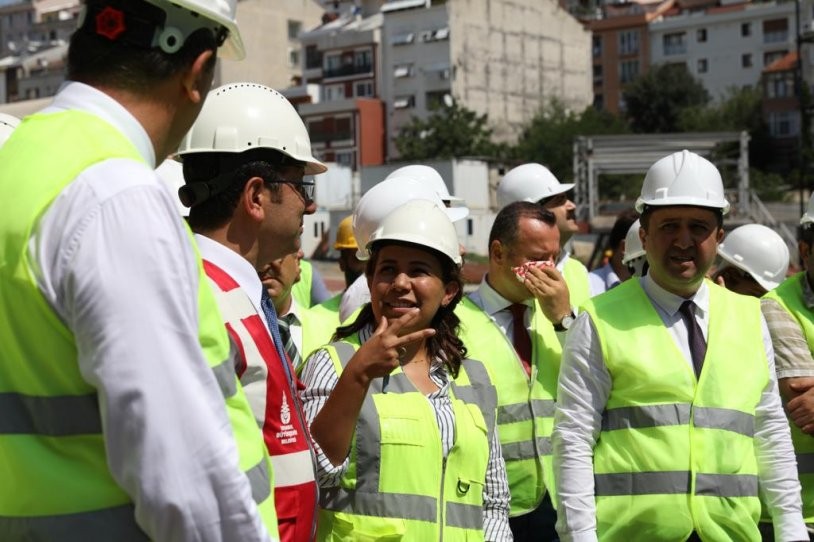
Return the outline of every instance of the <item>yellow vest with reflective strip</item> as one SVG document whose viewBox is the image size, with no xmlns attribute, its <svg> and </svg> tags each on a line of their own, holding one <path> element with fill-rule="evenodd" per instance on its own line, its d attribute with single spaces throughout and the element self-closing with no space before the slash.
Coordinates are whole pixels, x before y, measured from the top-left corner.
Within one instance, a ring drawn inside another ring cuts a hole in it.
<svg viewBox="0 0 814 542">
<path fill-rule="evenodd" d="M 300 276 L 300 280 L 293 285 L 291 290 L 291 294 L 294 298 L 300 307 L 307 308 L 312 307 L 311 297 L 311 293 L 313 277 L 313 271 L 312 264 L 303 258 L 300 262 L 300 267 L 301 271 Z"/>
<path fill-rule="evenodd" d="M 765 297 L 776 300 L 787 312 L 796 319 L 804 334 L 809 348 L 814 356 L 814 312 L 805 305 L 803 298 L 803 282 L 806 278 L 806 272 L 801 272 L 785 281 L 774 290 L 767 293 Z M 790 428 L 797 461 L 798 476 L 802 487 L 802 495 L 803 513 L 806 523 L 814 523 L 814 436 L 803 433 L 793 421 L 789 420 Z"/>
<path fill-rule="evenodd" d="M 569 289 L 570 303 L 572 307 L 577 307 L 581 305 L 590 298 L 591 294 L 590 289 L 590 285 L 587 268 L 570 254 L 563 268 L 563 277 Z"/>
<path fill-rule="evenodd" d="M 483 540 L 483 492 L 489 455 L 489 443 L 494 426 L 496 394 L 481 363 L 465 359 L 458 376 L 451 385 L 450 394 L 455 420 L 455 442 L 445 460 L 435 413 L 427 397 L 417 390 L 399 367 L 391 375 L 386 393 L 382 393 L 382 378 L 372 381 L 358 418 L 350 455 L 350 465 L 337 488 L 323 488 L 320 498 L 321 510 L 317 540 L 346 541 L 402 540 L 459 542 Z M 334 343 L 326 347 L 339 374 L 358 347 L 358 335 L 345 342 Z"/>
<path fill-rule="evenodd" d="M 0 539 L 77 539 L 139 540 L 146 538 L 134 520 L 131 500 L 112 478 L 107 464 L 96 390 L 80 374 L 74 337 L 43 298 L 30 272 L 26 246 L 37 221 L 59 193 L 86 168 L 108 158 L 142 160 L 132 143 L 113 127 L 95 116 L 78 110 L 29 116 L 0 151 L 0 201 L 7 202 L 0 216 L 0 413 L 0 479 L 6 491 L 0 491 Z M 207 360 L 212 368 L 223 392 L 240 453 L 240 463 L 252 483 L 252 490 L 269 532 L 277 533 L 267 456 L 262 440 L 231 365 L 228 339 L 201 268 L 199 296 L 200 339 Z M 54 143 L 54 134 L 60 134 L 60 144 Z M 41 159 L 47 147 L 48 160 Z"/>
<path fill-rule="evenodd" d="M 333 335 L 340 324 L 339 317 L 339 308 L 342 293 L 340 293 L 322 303 L 301 311 L 302 337 L 302 349 L 301 356 L 304 363 L 307 358 L 313 351 L 330 342 Z M 299 366 L 298 373 L 303 368 Z"/>
<path fill-rule="evenodd" d="M 532 317 L 532 354 L 534 361 L 531 378 L 527 374 L 510 341 L 487 314 L 466 296 L 454 310 L 461 321 L 459 336 L 467 348 L 468 356 L 483 362 L 497 390 L 498 410 L 497 425 L 511 493 L 511 516 L 521 515 L 536 509 L 543 499 L 547 488 L 551 494 L 552 502 L 557 503 L 554 488 L 550 437 L 553 427 L 557 381 L 562 353 L 561 345 L 551 324 L 536 305 Z"/>
<path fill-rule="evenodd" d="M 599 540 L 683 541 L 695 530 L 703 540 L 760 541 L 757 525 L 760 512 L 754 438 L 755 411 L 769 379 L 758 300 L 730 292 L 707 281 L 710 295 L 708 346 L 700 382 L 637 280 L 630 280 L 590 300 L 585 307 L 596 328 L 604 361 L 613 384 L 603 416 L 601 432 L 594 449 L 594 467 L 597 527 Z"/>
</svg>

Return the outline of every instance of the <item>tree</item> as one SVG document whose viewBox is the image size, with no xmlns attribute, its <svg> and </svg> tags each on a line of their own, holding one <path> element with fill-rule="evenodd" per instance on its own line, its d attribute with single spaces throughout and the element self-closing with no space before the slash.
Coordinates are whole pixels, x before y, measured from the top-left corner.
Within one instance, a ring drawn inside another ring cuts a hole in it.
<svg viewBox="0 0 814 542">
<path fill-rule="evenodd" d="M 553 98 L 534 116 L 528 125 L 522 132 L 515 147 L 510 152 L 511 157 L 519 163 L 526 162 L 537 162 L 546 165 L 562 183 L 573 179 L 573 144 L 577 136 L 624 133 L 628 131 L 624 121 L 605 111 L 598 111 L 590 105 L 580 113 L 571 112 L 559 99 Z"/>
<path fill-rule="evenodd" d="M 417 161 L 433 159 L 443 159 L 470 156 L 493 156 L 497 148 L 491 141 L 492 130 L 488 126 L 487 116 L 478 114 L 454 102 L 450 106 L 440 105 L 425 121 L 415 116 L 400 131 L 394 141 L 401 159 L 407 161 Z"/>
<path fill-rule="evenodd" d="M 639 77 L 627 86 L 623 92 L 627 115 L 633 131 L 643 133 L 663 133 L 680 131 L 679 121 L 682 110 L 691 107 L 704 106 L 709 100 L 709 95 L 701 83 L 693 78 L 684 63 L 653 65 L 647 73 Z"/>
</svg>

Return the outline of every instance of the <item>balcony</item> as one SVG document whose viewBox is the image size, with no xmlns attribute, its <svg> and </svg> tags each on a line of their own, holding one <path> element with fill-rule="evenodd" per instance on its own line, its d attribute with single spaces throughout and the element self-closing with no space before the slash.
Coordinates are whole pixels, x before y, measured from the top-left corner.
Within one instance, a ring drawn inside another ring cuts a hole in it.
<svg viewBox="0 0 814 542">
<path fill-rule="evenodd" d="M 354 134 L 349 130 L 346 131 L 324 132 L 316 132 L 309 134 L 310 140 L 313 143 L 323 143 L 335 141 L 344 141 L 351 140 Z"/>
<path fill-rule="evenodd" d="M 673 43 L 671 44 L 664 44 L 664 55 L 666 56 L 686 54 L 687 48 L 685 43 Z"/>
<path fill-rule="evenodd" d="M 368 75 L 372 73 L 372 64 L 355 65 L 353 64 L 349 64 L 333 68 L 327 68 L 323 70 L 323 79 L 360 75 Z"/>
</svg>

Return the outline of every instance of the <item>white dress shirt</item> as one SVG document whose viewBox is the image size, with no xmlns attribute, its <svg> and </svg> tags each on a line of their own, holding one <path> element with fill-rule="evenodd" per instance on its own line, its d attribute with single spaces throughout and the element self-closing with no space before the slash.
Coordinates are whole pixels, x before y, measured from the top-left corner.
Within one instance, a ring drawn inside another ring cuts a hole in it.
<svg viewBox="0 0 814 542">
<path fill-rule="evenodd" d="M 514 328 L 513 316 L 509 309 L 513 302 L 506 299 L 490 286 L 487 281 L 487 275 L 482 280 L 477 289 L 468 296 L 472 302 L 484 311 L 504 334 L 508 339 L 510 344 L 513 344 Z M 524 323 L 529 332 L 532 337 L 532 331 L 530 328 L 531 316 L 535 306 L 534 299 L 531 298 L 523 302 L 529 308 L 524 315 Z"/>
<path fill-rule="evenodd" d="M 615 286 L 619 285 L 622 282 L 609 262 L 603 266 L 588 273 L 588 278 L 591 292 L 591 296 L 595 296 L 605 292 Z"/>
<path fill-rule="evenodd" d="M 358 309 L 371 300 L 369 288 L 366 275 L 363 273 L 343 292 L 340 304 L 339 315 L 340 322 L 344 324 L 349 317 Z"/>
<path fill-rule="evenodd" d="M 151 539 L 171 541 L 270 540 L 252 499 L 248 480 L 238 466 L 238 454 L 220 389 L 198 343 L 198 299 L 199 271 L 191 241 L 170 194 L 154 172 L 155 153 L 145 130 L 129 112 L 108 96 L 87 85 L 72 82 L 63 86 L 46 112 L 80 109 L 105 119 L 134 143 L 146 164 L 126 159 L 108 159 L 84 169 L 56 198 L 37 223 L 27 246 L 31 270 L 46 301 L 75 336 L 79 368 L 84 379 L 98 391 L 108 466 L 113 477 L 135 503 L 135 520 Z"/>
<path fill-rule="evenodd" d="M 595 510 L 593 465 L 593 449 L 601 428 L 601 420 L 613 383 L 606 367 L 594 325 L 588 313 L 579 314 L 567 337 L 559 377 L 558 402 L 553 435 L 554 467 L 560 502 L 558 513 L 558 532 L 563 541 L 597 541 Z M 774 521 L 775 538 L 779 541 L 808 540 L 808 534 L 802 519 L 800 489 L 788 423 L 783 411 L 777 389 L 772 345 L 766 324 L 761 317 L 763 331 L 762 337 L 768 361 L 769 382 L 763 392 L 755 414 L 755 449 L 761 493 Z M 677 309 L 685 299 L 660 288 L 648 275 L 639 279 L 645 292 L 688 363 L 692 365 L 686 325 Z M 696 305 L 695 315 L 706 339 L 709 323 L 709 287 L 705 282 L 692 299 Z"/>
</svg>

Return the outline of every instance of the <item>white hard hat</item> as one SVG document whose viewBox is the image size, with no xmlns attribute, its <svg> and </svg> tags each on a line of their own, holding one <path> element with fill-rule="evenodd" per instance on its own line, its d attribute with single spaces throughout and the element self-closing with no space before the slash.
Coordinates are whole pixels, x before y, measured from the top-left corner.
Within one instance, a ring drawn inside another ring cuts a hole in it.
<svg viewBox="0 0 814 542">
<path fill-rule="evenodd" d="M 156 173 L 162 181 L 168 188 L 172 196 L 180 215 L 184 217 L 189 216 L 189 208 L 183 205 L 178 195 L 178 191 L 185 183 L 183 173 L 183 168 L 182 164 L 172 159 L 167 159 L 156 169 Z"/>
<path fill-rule="evenodd" d="M 143 6 L 128 10 L 125 3 L 102 3 L 84 4 L 80 12 L 78 28 L 84 27 L 92 33 L 100 34 L 113 40 L 118 38 L 120 34 L 129 35 L 141 46 L 159 48 L 168 54 L 174 54 L 181 49 L 189 36 L 201 28 L 209 28 L 220 38 L 226 37 L 218 56 L 239 60 L 245 58 L 245 51 L 236 20 L 237 0 L 144 0 L 157 7 L 163 12 L 163 16 L 145 14 Z"/>
<path fill-rule="evenodd" d="M 367 245 L 368 251 L 377 243 L 388 240 L 407 242 L 433 249 L 447 256 L 455 265 L 460 267 L 462 263 L 457 235 L 454 225 L 447 215 L 436 203 L 428 200 L 413 200 L 405 203 L 394 210 L 385 217 L 379 226 L 371 235 Z"/>
<path fill-rule="evenodd" d="M 802 225 L 814 223 L 814 194 L 813 192 L 810 198 L 805 212 L 800 221 L 800 225 Z"/>
<path fill-rule="evenodd" d="M 639 235 L 640 226 L 640 221 L 637 219 L 631 226 L 628 231 L 625 238 L 625 247 L 623 255 L 622 263 L 626 265 L 629 262 L 634 259 L 645 255 L 646 253 L 641 242 Z"/>
<path fill-rule="evenodd" d="M 227 153 L 239 153 L 253 149 L 272 149 L 306 164 L 305 173 L 311 175 L 325 172 L 327 167 L 312 156 L 310 140 L 305 124 L 289 101 L 277 91 L 263 85 L 251 83 L 232 83 L 217 88 L 211 91 L 197 119 L 182 141 L 177 154 L 181 156 L 197 153 L 222 152 Z"/>
<path fill-rule="evenodd" d="M 645 206 L 687 205 L 721 209 L 724 215 L 729 211 L 729 203 L 725 198 L 722 179 L 719 171 L 710 161 L 695 153 L 684 150 L 672 154 L 659 160 L 650 167 L 644 180 L 640 196 L 635 203 L 636 210 L 641 213 Z"/>
<path fill-rule="evenodd" d="M 514 168 L 504 175 L 497 188 L 498 206 L 502 208 L 516 201 L 524 201 L 534 203 L 571 190 L 575 184 L 563 184 L 553 175 L 549 169 L 539 163 L 527 163 Z"/>
<path fill-rule="evenodd" d="M 465 208 L 453 207 L 447 208 L 434 190 L 427 184 L 411 178 L 401 177 L 393 177 L 385 180 L 372 187 L 362 196 L 353 213 L 353 226 L 354 236 L 358 244 L 357 257 L 361 260 L 366 260 L 370 257 L 366 247 L 372 233 L 390 213 L 405 203 L 412 200 L 428 200 L 441 209 L 449 218 L 453 222 L 464 218 L 468 212 Z"/>
<path fill-rule="evenodd" d="M 0 113 L 0 146 L 1 148 L 14 130 L 19 125 L 20 121 L 17 117 L 3 113 Z"/>
<path fill-rule="evenodd" d="M 757 224 L 748 224 L 736 228 L 727 234 L 724 240 L 718 247 L 718 253 L 721 258 L 730 264 L 748 273 L 766 290 L 772 290 L 784 280 L 788 270 L 790 256 L 788 248 L 784 241 L 776 232 L 765 226 Z"/>
<path fill-rule="evenodd" d="M 390 173 L 386 179 L 397 177 L 409 177 L 420 181 L 429 183 L 436 191 L 443 201 L 464 201 L 463 199 L 451 195 L 445 182 L 437 170 L 429 166 L 423 165 L 408 165 L 397 169 Z"/>
</svg>

